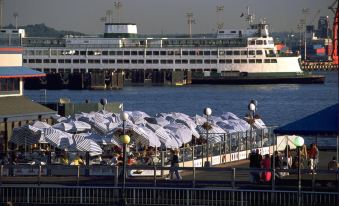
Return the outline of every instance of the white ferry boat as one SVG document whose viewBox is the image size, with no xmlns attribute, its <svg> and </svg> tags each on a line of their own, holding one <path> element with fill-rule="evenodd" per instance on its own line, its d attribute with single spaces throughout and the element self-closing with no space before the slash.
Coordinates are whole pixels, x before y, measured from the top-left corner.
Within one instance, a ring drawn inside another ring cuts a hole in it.
<svg viewBox="0 0 339 206">
<path fill-rule="evenodd" d="M 184 38 L 174 37 L 168 38 L 160 37 L 156 38 L 148 37 L 138 37 L 136 24 L 128 23 L 105 23 L 105 32 L 103 37 L 84 37 L 66 36 L 62 38 L 38 38 L 26 37 L 21 39 L 21 43 L 25 50 L 23 56 L 23 65 L 47 73 L 47 84 L 57 88 L 67 85 L 73 88 L 118 88 L 125 84 L 171 84 L 177 85 L 195 83 L 226 84 L 255 84 L 278 83 L 324 83 L 324 77 L 304 73 L 301 69 L 300 60 L 300 55 L 296 54 L 284 55 L 277 52 L 273 39 L 269 33 L 269 26 L 264 21 L 257 24 L 250 23 L 247 29 L 238 30 L 234 29 L 219 29 L 214 37 Z M 46 80 L 43 80 L 42 84 L 46 84 Z"/>
</svg>

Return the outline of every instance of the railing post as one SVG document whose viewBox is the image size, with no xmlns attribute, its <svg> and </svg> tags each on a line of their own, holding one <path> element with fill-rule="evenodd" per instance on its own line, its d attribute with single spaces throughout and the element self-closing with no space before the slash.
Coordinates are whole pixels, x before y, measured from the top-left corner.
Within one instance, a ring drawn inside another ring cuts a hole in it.
<svg viewBox="0 0 339 206">
<path fill-rule="evenodd" d="M 197 168 L 193 167 L 193 188 L 195 188 L 196 178 L 196 169 Z"/>
<path fill-rule="evenodd" d="M 235 184 L 236 178 L 236 168 L 232 168 L 232 187 L 234 190 L 235 186 L 236 182 Z"/>
<path fill-rule="evenodd" d="M 2 185 L 3 169 L 4 166 L 2 165 L 1 164 L 0 168 L 0 185 Z"/>
<path fill-rule="evenodd" d="M 30 197 L 29 199 L 30 195 L 29 197 L 30 194 L 29 189 L 30 191 L 30 187 L 27 187 L 27 204 L 31 203 L 30 202 Z"/>
<path fill-rule="evenodd" d="M 163 168 L 165 165 L 165 157 L 164 153 L 165 155 L 165 151 L 161 151 L 161 168 L 162 166 L 161 171 L 161 176 L 163 177 L 164 176 L 164 172 Z"/>
<path fill-rule="evenodd" d="M 83 196 L 82 187 L 80 187 L 80 204 L 84 203 L 83 202 Z"/>
<path fill-rule="evenodd" d="M 39 165 L 38 172 L 38 185 L 40 186 L 41 170 L 41 165 Z"/>
<path fill-rule="evenodd" d="M 119 171 L 119 167 L 117 166 L 113 167 L 115 168 L 114 177 L 114 186 L 117 187 L 118 185 Z"/>
</svg>

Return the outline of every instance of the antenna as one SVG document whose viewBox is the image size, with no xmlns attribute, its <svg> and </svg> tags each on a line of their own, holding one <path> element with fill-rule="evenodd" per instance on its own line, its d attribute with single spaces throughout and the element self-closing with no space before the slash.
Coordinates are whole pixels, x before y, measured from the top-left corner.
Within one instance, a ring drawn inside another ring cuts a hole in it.
<svg viewBox="0 0 339 206">
<path fill-rule="evenodd" d="M 15 12 L 14 11 L 13 16 L 15 19 L 15 28 L 18 29 L 18 14 L 19 13 Z"/>
<path fill-rule="evenodd" d="M 250 14 L 250 9 L 247 5 L 247 13 L 245 17 L 245 21 L 250 25 L 254 22 L 255 18 L 255 15 L 254 14 Z"/>
<path fill-rule="evenodd" d="M 223 29 L 224 25 L 224 22 L 222 22 L 222 14 L 224 10 L 224 6 L 222 5 L 216 7 L 216 11 L 218 15 L 218 19 L 217 26 L 218 29 Z"/>
<path fill-rule="evenodd" d="M 191 12 L 187 13 L 186 14 L 187 20 L 189 27 L 189 37 L 192 38 L 192 24 L 195 24 L 195 19 L 193 17 L 193 13 Z"/>
<path fill-rule="evenodd" d="M 118 23 L 120 23 L 120 10 L 122 6 L 122 4 L 119 0 L 116 2 L 114 2 L 114 6 L 117 11 L 117 15 L 118 17 L 117 20 L 118 18 Z"/>
<path fill-rule="evenodd" d="M 0 29 L 4 28 L 3 27 L 3 8 L 4 0 L 0 0 Z"/>
<path fill-rule="evenodd" d="M 308 15 L 310 10 L 308 9 L 310 8 L 304 8 L 303 7 L 302 12 L 304 16 L 304 18 L 303 22 L 305 26 L 304 37 L 304 61 L 308 60 L 307 59 L 307 41 L 306 36 L 307 28 L 306 30 L 307 24 L 307 15 Z"/>
</svg>

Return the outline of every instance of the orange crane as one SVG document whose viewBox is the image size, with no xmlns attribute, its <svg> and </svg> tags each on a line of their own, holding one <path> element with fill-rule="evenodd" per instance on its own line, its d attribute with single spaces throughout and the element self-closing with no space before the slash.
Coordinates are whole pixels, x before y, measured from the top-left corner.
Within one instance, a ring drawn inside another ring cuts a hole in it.
<svg viewBox="0 0 339 206">
<path fill-rule="evenodd" d="M 338 44 L 339 28 L 338 30 L 339 22 L 339 0 L 335 0 L 332 5 L 328 7 L 335 15 L 333 23 L 333 40 L 332 38 L 333 43 L 332 58 L 332 63 L 336 65 L 338 65 L 339 63 Z M 335 5 L 337 5 L 336 7 L 335 9 Z"/>
</svg>

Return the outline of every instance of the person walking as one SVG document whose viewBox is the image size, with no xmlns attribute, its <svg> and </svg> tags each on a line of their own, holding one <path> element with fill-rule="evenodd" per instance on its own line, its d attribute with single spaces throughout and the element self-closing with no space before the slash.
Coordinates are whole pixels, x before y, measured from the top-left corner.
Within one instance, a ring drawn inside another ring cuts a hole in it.
<svg viewBox="0 0 339 206">
<path fill-rule="evenodd" d="M 180 175 L 178 170 L 179 164 L 178 150 L 174 150 L 174 152 L 172 149 L 172 156 L 170 160 L 171 167 L 170 168 L 170 179 L 173 179 L 173 173 L 175 173 L 175 174 L 177 178 L 177 179 L 181 180 L 183 178 Z"/>
<path fill-rule="evenodd" d="M 308 152 L 308 155 L 310 159 L 309 166 L 310 164 L 310 169 L 313 174 L 315 174 L 316 167 L 319 156 L 319 152 L 317 146 L 316 148 L 316 144 L 312 143 Z"/>
<path fill-rule="evenodd" d="M 272 174 L 271 173 L 270 168 L 271 170 L 271 159 L 269 154 L 266 154 L 264 159 L 262 160 L 261 164 L 263 169 L 266 169 L 266 171 L 262 173 L 261 178 L 264 183 L 265 181 L 265 183 L 270 181 L 271 179 Z"/>
</svg>

